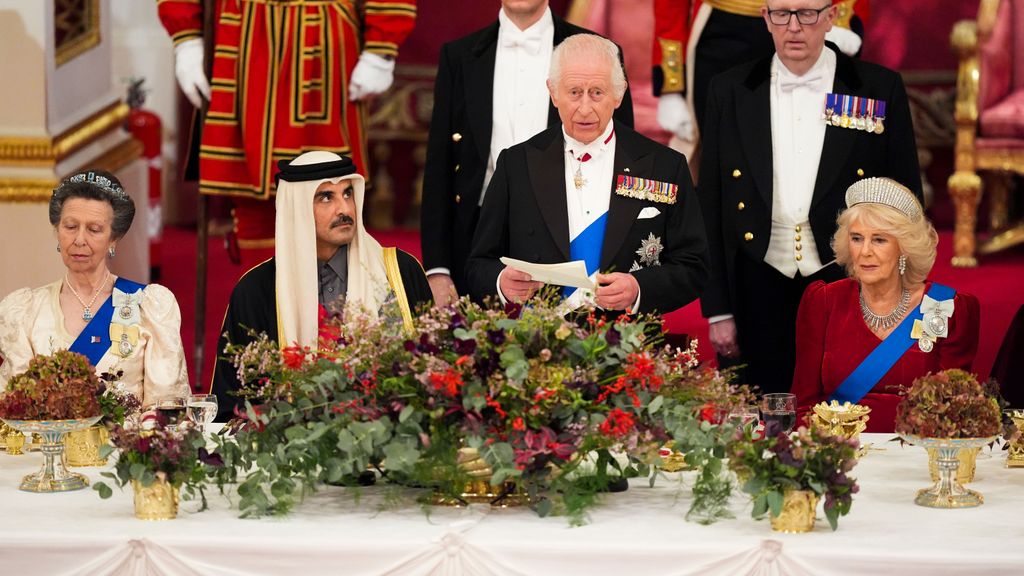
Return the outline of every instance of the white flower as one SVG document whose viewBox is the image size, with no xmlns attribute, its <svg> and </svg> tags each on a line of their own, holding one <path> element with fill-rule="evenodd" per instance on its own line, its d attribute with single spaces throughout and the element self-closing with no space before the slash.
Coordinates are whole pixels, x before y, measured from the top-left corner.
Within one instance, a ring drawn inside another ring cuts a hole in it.
<svg viewBox="0 0 1024 576">
<path fill-rule="evenodd" d="M 769 460 L 773 459 L 775 455 L 772 451 L 768 449 L 764 449 L 761 456 L 763 460 Z"/>
</svg>

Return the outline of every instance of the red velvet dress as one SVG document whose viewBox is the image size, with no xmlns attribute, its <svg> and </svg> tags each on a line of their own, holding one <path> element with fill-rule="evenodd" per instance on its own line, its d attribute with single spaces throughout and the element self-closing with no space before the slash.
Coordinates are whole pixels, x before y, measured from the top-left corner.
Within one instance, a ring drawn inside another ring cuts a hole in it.
<svg viewBox="0 0 1024 576">
<path fill-rule="evenodd" d="M 828 284 L 819 281 L 808 286 L 802 298 L 797 318 L 796 363 L 792 392 L 797 396 L 798 422 L 802 423 L 815 404 L 827 400 L 845 379 L 881 341 L 867 326 L 860 311 L 858 282 L 851 278 Z M 970 370 L 977 349 L 979 334 L 979 302 L 974 295 L 958 292 L 954 298 L 954 312 L 949 320 L 948 337 L 939 339 L 930 353 L 921 352 L 915 342 L 859 403 L 871 407 L 867 432 L 893 432 L 896 408 L 902 397 L 896 394 L 899 386 L 909 387 L 915 379 L 928 373 L 951 368 Z M 931 285 L 930 281 L 925 283 L 925 294 Z"/>
</svg>

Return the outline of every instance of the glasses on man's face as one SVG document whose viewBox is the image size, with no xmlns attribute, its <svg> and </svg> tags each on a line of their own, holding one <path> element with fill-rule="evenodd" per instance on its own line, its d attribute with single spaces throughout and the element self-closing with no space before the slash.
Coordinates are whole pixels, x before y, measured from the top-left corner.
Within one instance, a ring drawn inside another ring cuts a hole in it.
<svg viewBox="0 0 1024 576">
<path fill-rule="evenodd" d="M 831 5 L 818 9 L 812 9 L 808 8 L 793 10 L 780 10 L 768 9 L 769 21 L 774 25 L 781 26 L 785 26 L 789 24 L 792 16 L 796 16 L 798 22 L 802 25 L 813 25 L 817 23 L 822 13 L 830 9 Z"/>
</svg>

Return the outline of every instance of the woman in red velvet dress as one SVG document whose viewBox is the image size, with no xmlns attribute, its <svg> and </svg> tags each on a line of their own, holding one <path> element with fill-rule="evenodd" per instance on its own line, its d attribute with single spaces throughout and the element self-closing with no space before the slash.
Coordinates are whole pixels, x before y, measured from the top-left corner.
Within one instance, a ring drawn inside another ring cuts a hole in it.
<svg viewBox="0 0 1024 576">
<path fill-rule="evenodd" d="M 979 329 L 979 304 L 977 298 L 925 280 L 935 261 L 938 236 L 911 191 L 886 177 L 860 180 L 846 192 L 847 209 L 840 215 L 833 242 L 837 263 L 846 267 L 849 278 L 829 284 L 817 281 L 805 290 L 797 317 L 797 359 L 792 391 L 797 397 L 799 422 L 817 403 L 832 399 L 849 400 L 872 408 L 867 431 L 892 432 L 900 388 L 910 386 L 913 380 L 928 373 L 950 368 L 970 370 L 977 348 Z M 887 353 L 875 350 L 888 338 Z"/>
</svg>

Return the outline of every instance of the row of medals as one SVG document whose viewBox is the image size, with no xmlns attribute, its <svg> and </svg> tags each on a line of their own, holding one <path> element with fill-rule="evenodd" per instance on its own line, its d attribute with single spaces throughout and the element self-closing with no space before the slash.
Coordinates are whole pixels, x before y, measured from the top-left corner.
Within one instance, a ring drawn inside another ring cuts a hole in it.
<svg viewBox="0 0 1024 576">
<path fill-rule="evenodd" d="M 867 116 L 849 116 L 845 114 L 840 115 L 835 113 L 832 108 L 826 108 L 824 118 L 825 121 L 836 127 L 849 128 L 880 134 L 884 132 L 883 116 L 875 118 Z"/>
</svg>

